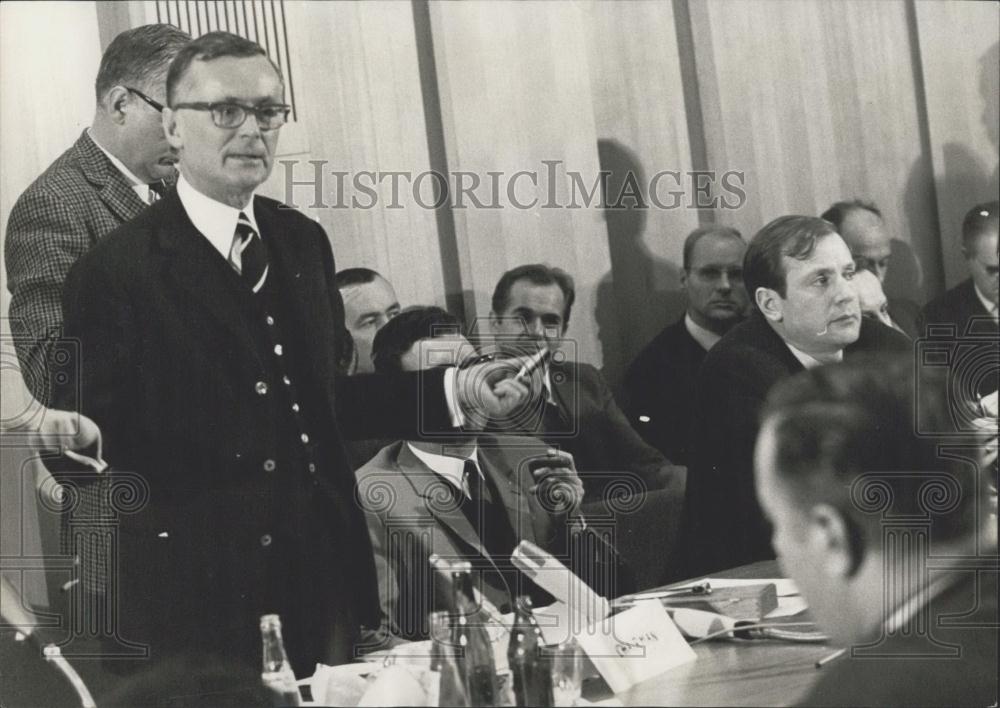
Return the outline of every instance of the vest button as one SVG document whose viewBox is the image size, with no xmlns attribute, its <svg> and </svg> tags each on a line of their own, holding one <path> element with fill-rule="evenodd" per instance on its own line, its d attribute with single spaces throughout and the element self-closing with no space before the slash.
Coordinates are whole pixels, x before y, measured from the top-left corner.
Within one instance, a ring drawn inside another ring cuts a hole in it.
<svg viewBox="0 0 1000 708">
<path fill-rule="evenodd" d="M 260 537 L 260 542 L 261 546 L 265 548 L 269 547 L 272 543 L 273 539 L 271 535 L 266 533 Z"/>
<path fill-rule="evenodd" d="M 263 464 L 262 467 L 265 472 L 273 472 L 276 468 L 276 462 L 272 459 L 266 459 Z"/>
<path fill-rule="evenodd" d="M 265 381 L 258 381 L 255 385 L 255 390 L 258 395 L 262 396 L 266 395 L 268 391 L 268 387 Z"/>
<path fill-rule="evenodd" d="M 275 321 L 273 317 L 269 315 L 267 316 L 265 322 L 266 320 L 267 325 L 272 326 L 274 325 Z"/>
<path fill-rule="evenodd" d="M 306 433 L 302 433 L 300 437 L 301 440 L 303 444 L 308 444 L 309 442 L 309 437 Z"/>
<path fill-rule="evenodd" d="M 291 385 L 291 380 L 286 374 L 282 379 L 284 384 L 287 385 Z"/>
<path fill-rule="evenodd" d="M 299 404 L 297 402 L 293 402 L 292 406 L 291 407 L 292 411 L 298 413 L 300 410 Z"/>
<path fill-rule="evenodd" d="M 310 462 L 307 467 L 309 472 L 311 473 L 315 473 L 316 471 L 316 466 L 315 464 Z"/>
<path fill-rule="evenodd" d="M 276 344 L 274 347 L 274 352 L 277 356 L 281 356 L 283 353 L 283 348 L 281 344 Z"/>
</svg>

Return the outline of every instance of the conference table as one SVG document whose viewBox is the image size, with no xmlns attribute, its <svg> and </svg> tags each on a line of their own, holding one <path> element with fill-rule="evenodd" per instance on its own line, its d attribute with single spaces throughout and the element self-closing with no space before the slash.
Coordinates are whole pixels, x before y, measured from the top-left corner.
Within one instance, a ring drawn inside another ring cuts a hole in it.
<svg viewBox="0 0 1000 708">
<path fill-rule="evenodd" d="M 829 644 L 795 643 L 770 639 L 739 641 L 711 641 L 693 645 L 698 657 L 695 661 L 667 671 L 615 696 L 625 706 L 654 706 L 749 705 L 762 706 L 795 704 L 810 688 L 824 669 L 816 667 L 816 662 L 836 651 L 838 647 Z M 713 577 L 740 579 L 761 579 L 782 577 L 776 561 L 765 561 L 714 574 Z M 584 698 L 595 703 L 613 696 L 599 678 L 584 685 Z M 811 619 L 807 612 L 776 621 L 801 621 Z M 686 584 L 690 580 L 667 587 Z"/>
</svg>

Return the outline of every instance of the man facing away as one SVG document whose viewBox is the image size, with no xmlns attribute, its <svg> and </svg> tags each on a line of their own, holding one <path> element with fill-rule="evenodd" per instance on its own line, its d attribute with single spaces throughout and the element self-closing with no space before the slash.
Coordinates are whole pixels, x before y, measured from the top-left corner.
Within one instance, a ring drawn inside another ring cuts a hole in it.
<svg viewBox="0 0 1000 708">
<path fill-rule="evenodd" d="M 66 332 L 82 343 L 69 388 L 80 390 L 80 404 L 104 432 L 106 458 L 114 470 L 131 471 L 145 481 L 136 492 L 135 513 L 121 516 L 116 601 L 121 635 L 148 646 L 153 664 L 179 654 L 208 653 L 260 669 L 259 616 L 280 613 L 294 670 L 305 674 L 319 661 L 330 664 L 350 659 L 362 624 L 378 622 L 377 583 L 363 515 L 353 500 L 353 476 L 344 455 L 343 438 L 377 435 L 410 436 L 418 430 L 449 430 L 469 413 L 503 415 L 528 397 L 528 387 L 509 378 L 510 365 L 490 364 L 391 376 L 337 377 L 338 339 L 344 330 L 342 301 L 334 283 L 334 262 L 328 237 L 317 223 L 254 192 L 271 172 L 279 132 L 289 113 L 281 72 L 259 45 L 227 32 L 212 32 L 190 42 L 175 58 L 168 73 L 164 129 L 181 162 L 177 188 L 79 259 L 67 278 L 64 306 Z"/>
<path fill-rule="evenodd" d="M 887 361 L 853 361 L 800 373 L 776 385 L 767 399 L 755 455 L 757 493 L 773 529 L 773 544 L 783 571 L 796 582 L 822 630 L 832 635 L 834 644 L 846 649 L 845 655 L 822 667 L 818 682 L 801 705 L 959 706 L 997 703 L 997 619 L 996 516 L 987 514 L 986 478 L 974 443 L 957 441 L 944 375 L 916 370 L 911 356 Z"/>
<path fill-rule="evenodd" d="M 110 231 L 138 215 L 175 177 L 176 152 L 165 139 L 160 112 L 166 97 L 166 73 L 171 60 L 190 39 L 189 35 L 168 24 L 151 24 L 122 32 L 111 41 L 102 58 L 95 86 L 97 104 L 92 124 L 18 199 L 10 215 L 6 235 L 5 254 L 9 289 L 12 295 L 10 310 L 11 329 L 24 381 L 36 400 L 48 403 L 51 354 L 62 333 L 61 296 L 66 275 L 76 260 Z"/>
<path fill-rule="evenodd" d="M 447 608 L 446 592 L 428 563 L 431 555 L 469 560 L 476 577 L 476 584 L 493 606 L 505 613 L 513 611 L 513 599 L 527 593 L 538 603 L 550 604 L 552 598 L 512 564 L 511 555 L 518 542 L 525 539 L 552 553 L 603 596 L 612 597 L 633 590 L 630 575 L 603 534 L 588 527 L 578 510 L 583 497 L 583 484 L 576 473 L 572 455 L 552 449 L 536 438 L 483 435 L 480 425 L 471 420 L 466 428 L 449 435 L 409 439 L 390 444 L 356 472 L 359 499 L 365 509 L 378 572 L 382 619 L 376 645 L 395 638 L 426 639 L 428 613 Z M 379 331 L 374 340 L 373 359 L 378 373 L 425 370 L 469 361 L 476 354 L 455 317 L 437 307 L 421 307 L 405 310 Z"/>
<path fill-rule="evenodd" d="M 769 528 L 759 508 L 753 489 L 753 449 L 758 427 L 758 413 L 771 386 L 793 373 L 839 361 L 860 352 L 909 351 L 910 343 L 903 334 L 861 316 L 857 291 L 853 283 L 856 266 L 848 247 L 829 222 L 815 217 L 784 215 L 764 226 L 751 240 L 744 259 L 744 283 L 755 309 L 747 319 L 735 327 L 708 353 L 698 375 L 692 462 L 687 489 L 684 550 L 688 555 L 688 574 L 715 571 L 772 557 Z"/>
<path fill-rule="evenodd" d="M 645 347 L 629 367 L 625 380 L 626 412 L 633 426 L 647 442 L 656 447 L 669 459 L 679 464 L 688 464 L 691 413 L 694 405 L 696 375 L 705 355 L 729 330 L 743 319 L 748 304 L 742 272 L 746 244 L 738 230 L 723 226 L 707 226 L 692 231 L 684 242 L 682 283 L 689 304 L 683 318 L 665 329 Z"/>
</svg>

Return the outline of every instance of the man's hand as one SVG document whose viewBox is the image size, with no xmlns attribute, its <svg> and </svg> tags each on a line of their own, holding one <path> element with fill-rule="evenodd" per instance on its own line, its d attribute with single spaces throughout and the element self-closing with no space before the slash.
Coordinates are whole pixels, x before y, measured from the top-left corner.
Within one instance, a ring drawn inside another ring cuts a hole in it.
<svg viewBox="0 0 1000 708">
<path fill-rule="evenodd" d="M 457 369 L 455 381 L 456 399 L 464 412 L 480 427 L 490 420 L 507 420 L 515 418 L 518 411 L 528 404 L 541 388 L 541 375 L 538 371 L 527 381 L 516 379 L 526 359 L 518 357 L 485 362 Z"/>
<path fill-rule="evenodd" d="M 584 485 L 576 471 L 573 456 L 569 453 L 550 448 L 545 456 L 529 460 L 529 465 L 535 484 L 528 490 L 536 496 L 542 507 L 548 512 L 561 515 L 576 514 L 584 498 Z"/>
<path fill-rule="evenodd" d="M 29 436 L 29 445 L 38 450 L 82 450 L 95 445 L 99 446 L 101 435 L 99 428 L 92 420 L 81 414 L 61 410 L 49 409 L 44 413 L 40 427 Z"/>
</svg>

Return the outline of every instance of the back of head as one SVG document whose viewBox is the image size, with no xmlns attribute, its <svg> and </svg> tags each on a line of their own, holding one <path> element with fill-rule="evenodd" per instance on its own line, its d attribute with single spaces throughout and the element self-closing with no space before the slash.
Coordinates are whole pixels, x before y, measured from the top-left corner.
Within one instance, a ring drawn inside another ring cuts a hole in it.
<svg viewBox="0 0 1000 708">
<path fill-rule="evenodd" d="M 834 505 L 855 533 L 862 552 L 881 543 L 885 517 L 930 518 L 935 542 L 961 541 L 976 532 L 976 503 L 985 499 L 985 485 L 971 462 L 939 453 L 939 445 L 959 427 L 949 404 L 946 374 L 937 369 L 915 370 L 911 356 L 894 359 L 878 358 L 859 360 L 804 371 L 778 384 L 770 393 L 762 413 L 763 425 L 773 431 L 772 472 L 803 511 L 816 504 Z"/>
<path fill-rule="evenodd" d="M 427 306 L 407 308 L 390 320 L 376 333 L 372 347 L 372 358 L 376 372 L 381 373 L 399 372 L 403 370 L 401 359 L 417 342 L 423 339 L 449 335 L 462 335 L 462 326 L 459 319 L 439 307 Z"/>
<path fill-rule="evenodd" d="M 177 89 L 193 61 L 209 61 L 223 57 L 244 58 L 259 56 L 267 56 L 265 50 L 259 45 L 252 41 L 228 32 L 217 31 L 205 34 L 189 42 L 176 56 L 170 66 L 167 76 L 167 104 L 173 107 Z M 271 64 L 283 84 L 283 75 L 279 67 L 269 58 Z"/>
<path fill-rule="evenodd" d="M 192 39 L 188 34 L 171 25 L 163 24 L 151 24 L 124 31 L 114 38 L 103 54 L 95 84 L 96 99 L 100 104 L 109 90 L 115 86 L 123 86 L 145 89 L 162 82 L 172 61 Z"/>
<path fill-rule="evenodd" d="M 817 217 L 790 215 L 777 218 L 766 225 L 751 239 L 744 258 L 743 271 L 744 282 L 750 299 L 757 307 L 755 294 L 758 288 L 767 288 L 776 291 L 782 298 L 786 297 L 786 273 L 782 260 L 784 256 L 801 260 L 809 258 L 815 248 L 817 240 L 825 236 L 838 233 L 830 222 Z"/>
</svg>

